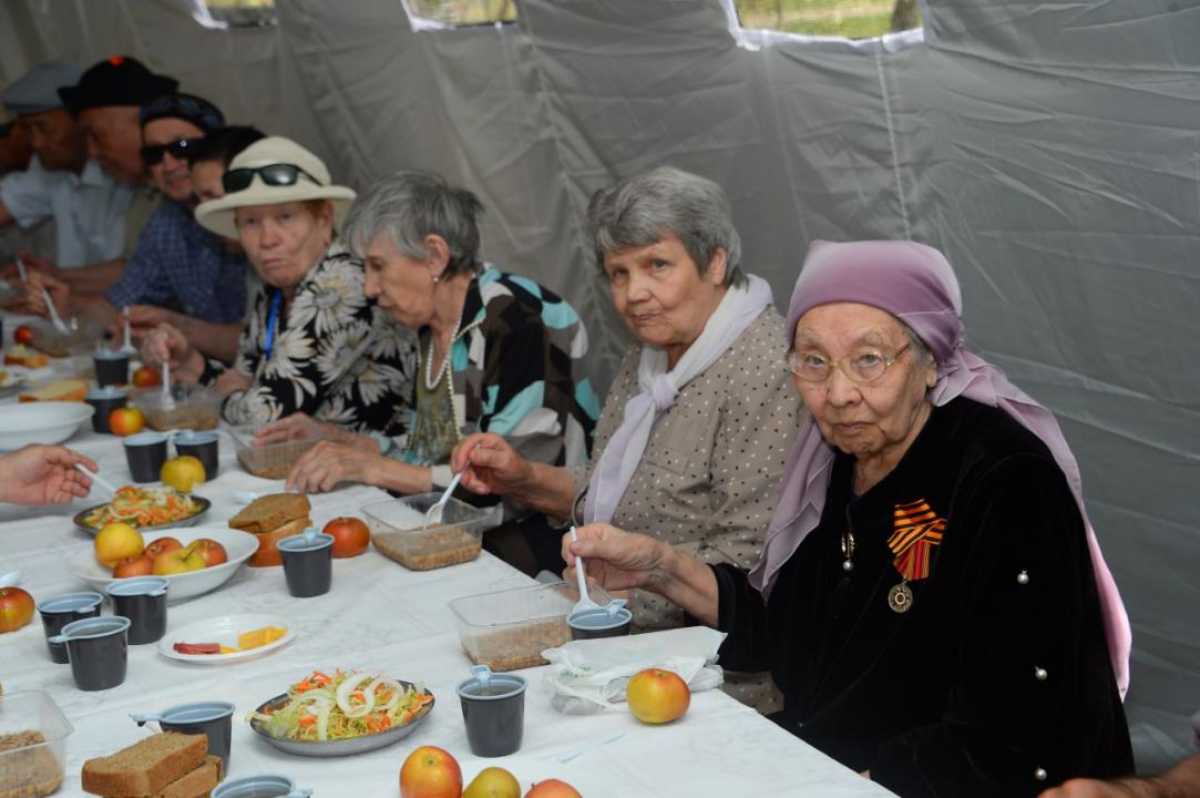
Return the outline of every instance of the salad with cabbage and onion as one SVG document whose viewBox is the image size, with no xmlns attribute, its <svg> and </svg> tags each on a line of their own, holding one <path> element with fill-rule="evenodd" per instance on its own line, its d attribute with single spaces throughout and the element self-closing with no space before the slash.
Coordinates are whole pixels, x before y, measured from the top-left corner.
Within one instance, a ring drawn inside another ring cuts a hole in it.
<svg viewBox="0 0 1200 798">
<path fill-rule="evenodd" d="M 395 680 L 367 673 L 347 672 L 339 669 L 330 675 L 317 670 L 289 688 L 286 701 L 262 712 L 251 713 L 250 720 L 259 722 L 266 733 L 275 738 L 305 741 L 335 741 L 375 734 L 412 722 L 433 699 L 432 694 L 411 685 L 405 686 Z"/>
</svg>

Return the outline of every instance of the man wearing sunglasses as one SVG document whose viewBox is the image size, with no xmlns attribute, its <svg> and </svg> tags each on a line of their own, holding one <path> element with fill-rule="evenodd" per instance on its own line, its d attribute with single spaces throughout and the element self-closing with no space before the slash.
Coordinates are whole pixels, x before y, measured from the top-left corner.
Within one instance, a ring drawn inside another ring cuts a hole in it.
<svg viewBox="0 0 1200 798">
<path fill-rule="evenodd" d="M 17 116 L 19 126 L 28 131 L 34 155 L 25 170 L 0 178 L 0 227 L 15 225 L 27 230 L 48 220 L 54 220 L 54 247 L 57 269 L 73 269 L 95 262 L 111 260 L 123 256 L 125 217 L 133 197 L 132 189 L 118 183 L 101 169 L 100 164 L 87 158 L 83 132 L 76 119 L 65 109 L 56 88 L 77 82 L 83 71 L 77 66 L 61 63 L 39 64 L 5 89 L 2 97 L 5 107 Z"/>
</svg>

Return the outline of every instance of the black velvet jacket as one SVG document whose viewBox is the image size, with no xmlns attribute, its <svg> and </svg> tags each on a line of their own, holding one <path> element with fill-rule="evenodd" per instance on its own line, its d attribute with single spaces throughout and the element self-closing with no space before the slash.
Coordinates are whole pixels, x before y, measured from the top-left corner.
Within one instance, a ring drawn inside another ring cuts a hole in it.
<svg viewBox="0 0 1200 798">
<path fill-rule="evenodd" d="M 737 670 L 770 669 L 786 700 L 777 722 L 852 769 L 864 772 L 901 796 L 1027 796 L 1074 776 L 1112 777 L 1132 772 L 1131 745 L 1110 662 L 1082 520 L 1065 478 L 1043 443 L 1003 412 L 960 397 L 935 411 L 896 469 L 860 498 L 851 494 L 853 458 L 837 455 L 822 521 L 782 569 L 767 605 L 739 568 L 714 566 L 719 588 L 719 628 L 729 634 L 720 652 L 721 664 Z M 887 543 L 901 512 L 922 502 L 945 522 L 941 544 L 931 547 L 929 576 L 909 583 L 914 598 L 908 613 L 897 613 L 888 605 L 889 590 L 902 581 Z M 852 570 L 845 571 L 841 542 L 846 529 L 852 530 L 856 545 Z"/>
</svg>

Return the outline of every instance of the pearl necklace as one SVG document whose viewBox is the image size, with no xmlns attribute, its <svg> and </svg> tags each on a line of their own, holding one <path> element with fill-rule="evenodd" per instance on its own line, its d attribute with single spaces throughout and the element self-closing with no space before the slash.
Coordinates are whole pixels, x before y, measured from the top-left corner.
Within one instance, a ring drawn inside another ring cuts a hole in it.
<svg viewBox="0 0 1200 798">
<path fill-rule="evenodd" d="M 435 340 L 432 333 L 427 351 L 425 367 L 425 388 L 431 391 L 440 383 L 450 364 L 453 346 L 461 324 L 461 315 L 455 326 L 449 341 L 446 352 L 438 371 L 436 380 L 432 375 L 432 365 L 435 349 Z"/>
</svg>

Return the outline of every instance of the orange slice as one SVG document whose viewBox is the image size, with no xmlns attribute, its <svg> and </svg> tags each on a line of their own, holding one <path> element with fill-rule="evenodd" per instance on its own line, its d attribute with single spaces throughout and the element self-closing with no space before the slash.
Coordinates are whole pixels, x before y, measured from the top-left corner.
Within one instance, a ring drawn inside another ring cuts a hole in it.
<svg viewBox="0 0 1200 798">
<path fill-rule="evenodd" d="M 271 626 L 266 626 L 240 634 L 238 638 L 238 648 L 244 651 L 266 645 L 286 635 L 286 628 Z"/>
</svg>

